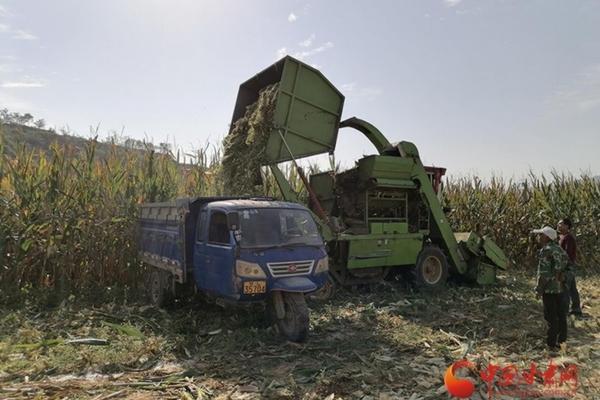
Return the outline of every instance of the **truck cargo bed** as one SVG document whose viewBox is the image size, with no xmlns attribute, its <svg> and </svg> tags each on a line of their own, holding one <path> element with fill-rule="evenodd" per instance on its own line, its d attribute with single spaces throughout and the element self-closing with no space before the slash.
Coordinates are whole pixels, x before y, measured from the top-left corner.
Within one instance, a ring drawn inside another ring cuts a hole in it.
<svg viewBox="0 0 600 400">
<path fill-rule="evenodd" d="M 158 268 L 168 271 L 173 275 L 176 282 L 183 283 L 187 281 L 188 275 L 192 270 L 193 249 L 196 223 L 199 211 L 203 205 L 214 201 L 240 199 L 247 199 L 247 197 L 203 197 L 181 198 L 169 202 L 151 203 L 141 204 L 140 209 L 138 231 L 138 255 L 141 261 Z"/>
</svg>

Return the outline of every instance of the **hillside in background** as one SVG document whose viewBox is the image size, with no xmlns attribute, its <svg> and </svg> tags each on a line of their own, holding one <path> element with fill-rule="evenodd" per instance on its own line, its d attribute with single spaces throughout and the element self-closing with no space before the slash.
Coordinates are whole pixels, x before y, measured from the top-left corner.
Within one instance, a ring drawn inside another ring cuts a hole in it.
<svg viewBox="0 0 600 400">
<path fill-rule="evenodd" d="M 82 151 L 92 138 L 85 138 L 67 134 L 60 134 L 50 130 L 14 123 L 0 123 L 0 137 L 4 146 L 4 153 L 11 157 L 15 156 L 21 146 L 25 146 L 29 150 L 41 150 L 49 154 L 52 145 L 56 144 L 60 147 L 70 148 L 73 152 Z M 98 141 L 96 148 L 97 155 L 99 159 L 106 159 L 113 145 L 113 141 L 105 142 Z M 145 150 L 143 142 L 128 139 L 123 143 L 119 143 L 117 147 L 123 150 L 130 149 L 142 151 Z"/>
<path fill-rule="evenodd" d="M 56 144 L 59 147 L 77 153 L 89 145 L 91 140 L 95 140 L 96 143 L 94 147 L 95 155 L 98 159 L 106 160 L 111 152 L 117 151 L 119 156 L 121 152 L 132 151 L 140 155 L 150 150 L 175 158 L 170 143 L 163 143 L 155 144 L 114 133 L 103 141 L 98 141 L 97 136 L 86 138 L 76 135 L 67 127 L 60 128 L 58 134 L 54 128 L 46 128 L 46 123 L 44 119 L 36 119 L 29 113 L 12 112 L 5 108 L 0 110 L 0 141 L 3 145 L 3 153 L 13 158 L 23 145 L 27 150 L 42 151 L 49 155 L 52 144 Z"/>
</svg>

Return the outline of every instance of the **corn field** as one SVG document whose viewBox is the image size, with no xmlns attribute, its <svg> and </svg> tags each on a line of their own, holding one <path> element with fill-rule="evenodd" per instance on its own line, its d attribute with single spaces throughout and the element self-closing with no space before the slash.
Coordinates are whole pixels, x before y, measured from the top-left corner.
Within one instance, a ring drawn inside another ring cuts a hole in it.
<svg viewBox="0 0 600 400">
<path fill-rule="evenodd" d="M 600 263 L 600 178 L 588 175 L 574 176 L 565 174 L 553 173 L 548 177 L 531 173 L 528 178 L 519 182 L 493 177 L 489 183 L 483 183 L 479 178 L 464 178 L 447 181 L 443 192 L 444 202 L 453 209 L 449 216 L 455 231 L 475 231 L 481 234 L 490 235 L 510 257 L 515 268 L 524 268 L 536 262 L 537 248 L 530 230 L 547 225 L 555 228 L 561 218 L 570 218 L 573 223 L 578 246 L 578 264 L 585 269 L 598 269 Z"/>
<path fill-rule="evenodd" d="M 135 225 L 138 203 L 164 201 L 178 197 L 193 196 L 214 196 L 224 194 L 220 176 L 220 149 L 207 147 L 196 152 L 192 163 L 180 164 L 178 155 L 157 153 L 151 144 L 145 152 L 138 149 L 125 149 L 112 143 L 106 158 L 96 156 L 97 140 L 91 140 L 82 151 L 53 144 L 49 152 L 21 147 L 13 158 L 6 155 L 2 147 L 2 132 L 0 131 L 0 293 L 7 295 L 22 294 L 32 288 L 47 288 L 63 294 L 95 287 L 118 285 L 136 286 L 141 266 L 136 262 Z M 264 194 L 276 196 L 278 190 L 274 181 L 267 173 L 263 185 Z M 294 171 L 286 169 L 295 189 L 300 191 L 301 183 Z"/>
<path fill-rule="evenodd" d="M 177 155 L 156 152 L 151 145 L 146 151 L 124 149 L 112 143 L 108 156 L 101 159 L 96 156 L 97 140 L 91 140 L 82 151 L 55 145 L 48 152 L 21 148 L 13 158 L 2 152 L 2 135 L 0 131 L 0 290 L 5 301 L 10 293 L 23 294 L 34 288 L 56 293 L 83 292 L 90 288 L 117 285 L 135 287 L 141 267 L 136 260 L 135 229 L 137 205 L 143 202 L 162 201 L 181 196 L 211 196 L 224 194 L 220 176 L 220 148 L 198 150 L 192 163 L 180 164 Z M 518 268 L 530 267 L 535 255 L 535 247 L 529 233 L 532 228 L 547 224 L 553 225 L 564 215 L 575 220 L 582 264 L 586 267 L 598 266 L 598 233 L 600 229 L 600 183 L 589 176 L 576 177 L 555 174 L 549 179 L 532 175 L 520 183 L 495 178 L 487 185 L 476 179 L 459 179 L 446 182 L 443 200 L 454 209 L 450 216 L 456 230 L 472 230 L 493 236 L 507 252 Z M 263 188 L 265 195 L 278 196 L 278 188 L 269 173 L 264 173 Z M 286 172 L 294 188 L 304 197 L 301 181 L 293 169 L 289 167 Z"/>
</svg>

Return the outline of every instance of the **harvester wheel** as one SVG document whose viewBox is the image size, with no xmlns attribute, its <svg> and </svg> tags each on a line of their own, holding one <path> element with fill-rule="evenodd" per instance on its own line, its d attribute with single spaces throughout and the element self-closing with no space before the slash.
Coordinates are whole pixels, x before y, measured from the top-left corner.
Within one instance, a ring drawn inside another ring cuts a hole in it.
<svg viewBox="0 0 600 400">
<path fill-rule="evenodd" d="M 305 341 L 309 330 L 309 310 L 303 293 L 287 292 L 281 293 L 281 300 L 283 303 L 284 313 L 283 318 L 279 318 L 276 309 L 276 305 L 272 303 L 272 317 L 276 322 L 278 330 L 284 337 L 293 342 L 301 342 Z"/>
<path fill-rule="evenodd" d="M 448 263 L 445 255 L 439 247 L 431 246 L 427 246 L 420 252 L 414 271 L 414 282 L 417 287 L 425 289 L 437 289 L 445 285 L 448 275 Z"/>
</svg>

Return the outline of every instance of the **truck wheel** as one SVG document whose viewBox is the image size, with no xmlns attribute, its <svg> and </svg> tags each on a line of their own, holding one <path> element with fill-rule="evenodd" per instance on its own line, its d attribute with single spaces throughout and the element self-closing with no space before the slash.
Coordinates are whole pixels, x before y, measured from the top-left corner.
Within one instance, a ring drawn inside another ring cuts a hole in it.
<svg viewBox="0 0 600 400">
<path fill-rule="evenodd" d="M 332 298 L 336 291 L 336 283 L 333 277 L 329 275 L 327 280 L 323 286 L 323 287 L 313 293 L 310 294 L 309 297 L 310 300 L 321 301 L 326 301 Z"/>
<path fill-rule="evenodd" d="M 272 309 L 274 319 L 281 334 L 291 341 L 296 342 L 301 342 L 305 341 L 309 330 L 309 312 L 304 295 L 303 293 L 287 292 L 282 292 L 281 298 L 285 312 L 283 319 L 278 318 L 274 303 Z"/>
<path fill-rule="evenodd" d="M 417 287 L 425 289 L 437 289 L 445 285 L 448 275 L 448 263 L 445 255 L 439 247 L 432 246 L 428 246 L 423 248 L 417 260 L 417 262 L 413 272 L 414 282 Z"/>
<path fill-rule="evenodd" d="M 157 268 L 153 268 L 150 274 L 148 281 L 148 295 L 150 300 L 152 304 L 158 307 L 162 307 L 165 303 L 166 297 L 166 283 L 165 274 Z"/>
</svg>

